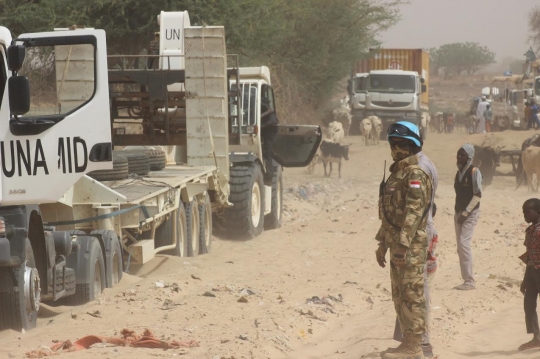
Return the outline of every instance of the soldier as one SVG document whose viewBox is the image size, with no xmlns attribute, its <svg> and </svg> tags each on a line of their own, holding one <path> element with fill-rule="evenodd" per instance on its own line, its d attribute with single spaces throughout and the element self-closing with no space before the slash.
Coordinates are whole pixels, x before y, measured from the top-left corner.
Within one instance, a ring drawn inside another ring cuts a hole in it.
<svg viewBox="0 0 540 359">
<path fill-rule="evenodd" d="M 382 359 L 423 359 L 422 337 L 426 331 L 426 302 L 424 292 L 424 279 L 428 241 L 426 230 L 427 216 L 432 200 L 432 179 L 420 166 L 417 154 L 423 145 L 417 126 L 409 122 L 403 121 L 391 125 L 388 130 L 388 138 L 394 163 L 390 167 L 391 174 L 387 181 L 381 184 L 380 193 L 379 214 L 382 224 L 376 236 L 379 246 L 376 252 L 376 260 L 383 269 L 386 263 L 385 254 L 390 248 L 390 257 L 392 297 L 403 337 L 403 342 L 396 348 L 381 353 Z"/>
</svg>

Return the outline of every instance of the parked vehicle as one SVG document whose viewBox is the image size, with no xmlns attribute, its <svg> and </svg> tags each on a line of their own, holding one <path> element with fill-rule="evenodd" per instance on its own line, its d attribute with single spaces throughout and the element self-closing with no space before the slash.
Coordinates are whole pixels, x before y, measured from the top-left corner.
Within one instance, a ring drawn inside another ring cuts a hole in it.
<svg viewBox="0 0 540 359">
<path fill-rule="evenodd" d="M 352 129 L 358 128 L 358 123 L 363 119 L 372 115 L 378 116 L 383 121 L 383 128 L 382 135 L 386 136 L 386 130 L 390 124 L 400 120 L 407 120 L 416 124 L 421 128 L 421 133 L 424 138 L 427 134 L 429 103 L 429 54 L 421 49 L 370 49 L 369 58 L 358 62 L 353 69 L 351 78 L 349 82 L 349 93 L 351 101 Z M 367 85 L 360 89 L 357 84 L 361 81 Z"/>
<path fill-rule="evenodd" d="M 276 109 L 268 67 L 247 68 L 228 67 L 224 30 L 221 26 L 191 27 L 187 12 L 161 13 L 159 17 L 161 40 L 157 52 L 145 56 L 107 55 L 105 31 L 93 29 L 61 29 L 51 32 L 24 34 L 13 40 L 8 29 L 0 27 L 0 71 L 5 88 L 0 115 L 0 149 L 2 160 L 0 226 L 0 328 L 26 330 L 34 328 L 41 301 L 60 301 L 77 304 L 94 300 L 104 289 L 118 284 L 127 265 L 146 263 L 161 252 L 183 257 L 209 253 L 212 247 L 213 216 L 238 235 L 255 237 L 264 229 L 280 226 L 282 205 L 282 167 L 303 167 L 311 161 L 321 140 L 319 126 L 279 125 L 273 149 L 276 171 L 271 185 L 264 185 L 265 164 L 262 159 L 260 127 L 261 99 L 266 98 Z"/>
</svg>

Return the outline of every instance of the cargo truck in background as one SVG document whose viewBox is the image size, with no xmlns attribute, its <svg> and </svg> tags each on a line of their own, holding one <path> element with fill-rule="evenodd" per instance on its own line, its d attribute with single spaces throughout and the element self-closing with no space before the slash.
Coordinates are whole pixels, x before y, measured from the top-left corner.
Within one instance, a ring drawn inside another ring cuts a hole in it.
<svg viewBox="0 0 540 359">
<path fill-rule="evenodd" d="M 378 116 L 382 121 L 384 127 L 381 136 L 386 136 L 386 130 L 390 124 L 400 120 L 407 120 L 418 125 L 424 138 L 426 137 L 429 106 L 429 54 L 421 49 L 370 49 L 367 59 L 359 61 L 353 68 L 348 87 L 352 119 L 351 134 L 359 134 L 359 122 L 366 117 L 373 115 Z"/>
<path fill-rule="evenodd" d="M 96 299 L 104 289 L 116 285 L 129 265 L 147 263 L 159 252 L 180 256 L 196 256 L 211 251 L 213 218 L 229 231 L 254 237 L 265 228 L 279 228 L 282 208 L 282 167 L 303 167 L 311 161 L 322 138 L 319 126 L 279 125 L 273 148 L 275 172 L 270 184 L 263 179 L 266 169 L 261 150 L 261 112 L 263 103 L 276 110 L 268 67 L 239 68 L 226 52 L 225 29 L 221 26 L 191 27 L 187 12 L 162 13 L 159 17 L 160 28 L 158 49 L 149 55 L 107 55 L 106 36 L 103 30 L 76 27 L 48 32 L 24 34 L 12 39 L 9 29 L 0 26 L 0 85 L 2 89 L 0 115 L 0 329 L 28 330 L 35 327 L 41 302 L 85 303 Z"/>
</svg>

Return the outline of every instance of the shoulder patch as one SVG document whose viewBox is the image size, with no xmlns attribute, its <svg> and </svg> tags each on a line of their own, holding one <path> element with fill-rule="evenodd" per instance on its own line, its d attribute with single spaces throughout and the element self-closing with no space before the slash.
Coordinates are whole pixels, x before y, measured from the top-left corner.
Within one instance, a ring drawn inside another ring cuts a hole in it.
<svg viewBox="0 0 540 359">
<path fill-rule="evenodd" d="M 418 189 L 421 188 L 421 181 L 417 180 L 413 180 L 409 181 L 409 187 L 412 188 Z"/>
</svg>

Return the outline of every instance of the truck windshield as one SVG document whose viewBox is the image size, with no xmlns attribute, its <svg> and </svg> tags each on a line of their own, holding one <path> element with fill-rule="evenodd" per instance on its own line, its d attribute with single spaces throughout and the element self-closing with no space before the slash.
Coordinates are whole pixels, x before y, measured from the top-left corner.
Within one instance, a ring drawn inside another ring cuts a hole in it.
<svg viewBox="0 0 540 359">
<path fill-rule="evenodd" d="M 366 77 L 359 77 L 355 79 L 354 84 L 354 92 L 357 93 L 362 92 L 366 92 L 368 89 L 368 78 Z"/>
<path fill-rule="evenodd" d="M 370 92 L 393 93 L 414 93 L 416 90 L 415 76 L 411 75 L 369 75 L 370 83 L 369 90 Z"/>
</svg>

